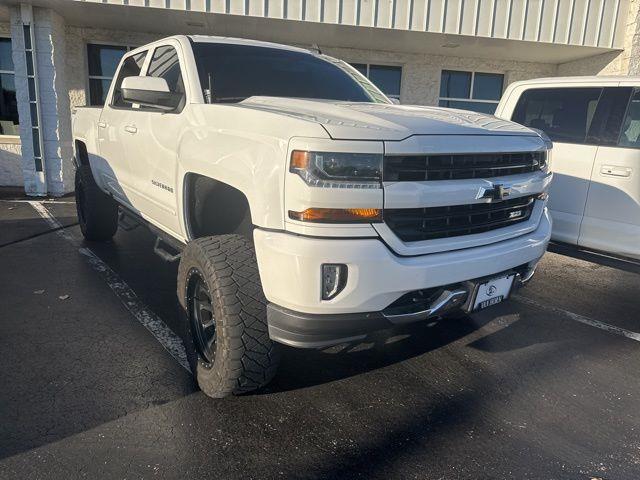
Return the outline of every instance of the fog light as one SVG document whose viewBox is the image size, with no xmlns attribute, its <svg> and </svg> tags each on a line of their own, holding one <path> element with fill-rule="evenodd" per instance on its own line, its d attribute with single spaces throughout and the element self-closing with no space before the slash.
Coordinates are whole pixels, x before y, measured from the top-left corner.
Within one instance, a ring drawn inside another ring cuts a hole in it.
<svg viewBox="0 0 640 480">
<path fill-rule="evenodd" d="M 322 300 L 330 300 L 337 296 L 344 288 L 347 282 L 348 270 L 347 265 L 343 264 L 322 264 Z"/>
</svg>

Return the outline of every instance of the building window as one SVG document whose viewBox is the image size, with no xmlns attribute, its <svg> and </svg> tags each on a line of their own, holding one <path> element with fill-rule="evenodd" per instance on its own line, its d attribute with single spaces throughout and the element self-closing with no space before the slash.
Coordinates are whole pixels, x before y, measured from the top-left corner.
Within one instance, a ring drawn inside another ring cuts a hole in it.
<svg viewBox="0 0 640 480">
<path fill-rule="evenodd" d="M 353 63 L 351 65 L 359 71 L 381 90 L 387 97 L 394 98 L 399 100 L 400 96 L 401 87 L 402 67 L 398 66 L 377 65 Z"/>
<path fill-rule="evenodd" d="M 501 97 L 504 83 L 504 75 L 499 74 L 443 70 L 441 76 L 439 106 L 453 108 L 469 110 L 490 114 L 494 113 Z"/>
<path fill-rule="evenodd" d="M 18 115 L 14 77 L 14 68 L 12 54 L 11 42 L 10 38 L 0 38 L 0 135 L 19 135 L 18 126 Z"/>
<path fill-rule="evenodd" d="M 96 106 L 100 106 L 104 104 L 110 85 L 122 56 L 128 51 L 136 47 L 93 44 L 87 44 L 89 83 L 89 105 Z"/>
</svg>

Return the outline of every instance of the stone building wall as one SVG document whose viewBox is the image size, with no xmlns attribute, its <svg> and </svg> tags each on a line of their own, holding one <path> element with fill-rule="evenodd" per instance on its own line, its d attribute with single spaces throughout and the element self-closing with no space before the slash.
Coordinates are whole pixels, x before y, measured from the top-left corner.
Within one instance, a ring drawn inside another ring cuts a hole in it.
<svg viewBox="0 0 640 480">
<path fill-rule="evenodd" d="M 484 59 L 454 56 L 448 56 L 391 52 L 342 48 L 325 48 L 323 52 L 351 63 L 367 63 L 389 65 L 399 65 L 403 67 L 403 71 L 401 83 L 401 102 L 405 104 L 438 105 L 441 71 L 445 69 L 505 74 L 505 87 L 514 81 L 540 77 L 555 76 L 557 70 L 556 65 L 551 64 Z"/>
</svg>

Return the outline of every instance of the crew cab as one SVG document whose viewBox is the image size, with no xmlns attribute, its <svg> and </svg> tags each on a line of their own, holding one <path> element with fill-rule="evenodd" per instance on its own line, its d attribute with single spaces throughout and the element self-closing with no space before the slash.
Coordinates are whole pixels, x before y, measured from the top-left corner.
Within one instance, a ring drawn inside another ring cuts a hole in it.
<svg viewBox="0 0 640 480">
<path fill-rule="evenodd" d="M 617 77 L 596 76 L 545 78 L 513 83 L 506 89 L 495 115 L 544 131 L 554 142 L 554 178 L 550 190 L 549 208 L 554 221 L 552 240 L 582 249 L 591 250 L 634 261 L 640 258 L 640 77 Z"/>
<path fill-rule="evenodd" d="M 506 300 L 513 289 L 529 280 L 550 239 L 551 224 L 546 207 L 552 144 L 543 133 L 487 115 L 457 110 L 396 105 L 356 70 L 341 60 L 300 48 L 246 40 L 201 36 L 175 36 L 132 50 L 123 57 L 102 108 L 79 108 L 73 115 L 78 220 L 87 241 L 108 241 L 119 227 L 145 223 L 158 237 L 155 250 L 168 260 L 180 259 L 176 295 L 192 334 L 186 346 L 201 390 L 214 397 L 246 392 L 266 384 L 276 372 L 280 343 L 295 347 L 316 348 L 360 340 L 373 331 L 443 315 L 454 310 L 474 311 Z"/>
</svg>

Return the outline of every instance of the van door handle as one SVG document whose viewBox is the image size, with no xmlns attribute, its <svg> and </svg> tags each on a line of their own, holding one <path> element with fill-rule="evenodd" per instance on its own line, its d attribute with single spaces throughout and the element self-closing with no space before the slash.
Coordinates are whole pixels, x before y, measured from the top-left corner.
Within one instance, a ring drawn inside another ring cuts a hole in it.
<svg viewBox="0 0 640 480">
<path fill-rule="evenodd" d="M 105 128 L 107 127 L 107 123 L 102 121 L 98 122 L 98 127 L 101 128 Z"/>
<path fill-rule="evenodd" d="M 137 127 L 134 125 L 126 125 L 124 128 L 125 131 L 129 133 L 133 134 L 137 133 Z"/>
<path fill-rule="evenodd" d="M 624 167 L 608 165 L 602 165 L 601 168 L 600 173 L 605 176 L 626 177 L 631 177 L 632 169 L 628 167 Z"/>
</svg>

